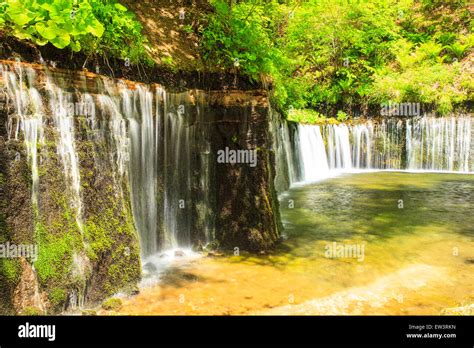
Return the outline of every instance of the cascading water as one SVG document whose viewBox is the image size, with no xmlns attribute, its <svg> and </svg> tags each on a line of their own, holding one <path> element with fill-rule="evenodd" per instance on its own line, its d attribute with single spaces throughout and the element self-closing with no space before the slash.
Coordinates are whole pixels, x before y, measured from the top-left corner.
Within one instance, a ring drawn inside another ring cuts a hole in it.
<svg viewBox="0 0 474 348">
<path fill-rule="evenodd" d="M 130 193 L 131 206 L 136 227 L 140 236 L 142 256 L 148 256 L 160 250 L 179 247 L 190 247 L 192 243 L 198 241 L 204 244 L 214 238 L 213 198 L 210 182 L 215 166 L 209 132 L 210 119 L 205 110 L 200 92 L 168 93 L 159 85 L 132 85 L 106 78 L 97 78 L 92 81 L 74 80 L 75 87 L 70 87 L 71 81 L 47 72 L 40 83 L 33 68 L 22 68 L 22 63 L 0 65 L 3 87 L 9 107 L 8 129 L 9 139 L 19 140 L 23 136 L 32 173 L 32 200 L 36 205 L 38 201 L 38 187 L 42 184 L 37 169 L 42 157 L 38 153 L 38 145 L 43 142 L 43 129 L 46 123 L 54 128 L 56 150 L 63 167 L 70 199 L 69 206 L 75 213 L 78 229 L 83 230 L 83 201 L 81 183 L 81 167 L 79 151 L 76 145 L 77 139 L 84 136 L 92 143 L 106 143 L 114 149 L 106 154 L 113 166 L 105 169 L 113 172 L 115 182 L 124 196 Z M 89 129 L 86 133 L 80 127 L 83 118 Z M 98 167 L 107 165 L 98 163 Z"/>
<path fill-rule="evenodd" d="M 330 127 L 325 127 L 324 131 L 327 135 L 326 140 L 327 138 L 328 146 L 329 168 L 332 169 L 350 170 L 352 168 L 351 153 L 350 149 L 349 132 L 349 128 L 345 124 L 341 124 Z M 324 168 L 325 171 L 325 165 Z"/>
<path fill-rule="evenodd" d="M 471 119 L 468 117 L 449 117 L 447 118 L 423 118 L 417 122 L 413 120 L 406 120 L 406 126 L 407 168 L 413 170 L 436 170 L 440 171 L 444 170 L 451 171 L 468 172 L 473 170 L 471 147 Z"/>
<path fill-rule="evenodd" d="M 273 140 L 273 147 L 275 154 L 275 162 L 277 163 L 275 177 L 275 187 L 278 192 L 282 192 L 288 189 L 291 184 L 300 180 L 300 161 L 298 157 L 299 153 L 299 138 L 294 136 L 297 134 L 295 125 L 280 119 L 278 114 L 273 112 L 270 108 L 270 119 L 269 126 Z"/>
<path fill-rule="evenodd" d="M 329 170 L 328 158 L 327 156 L 325 147 L 319 126 L 315 126 L 301 125 L 299 128 L 299 139 L 302 152 L 301 154 L 303 171 L 303 177 L 305 181 L 312 181 L 323 178 L 328 176 Z M 333 146 L 332 141 L 329 146 Z M 306 151 L 306 149 L 311 149 L 310 151 Z M 334 158 L 330 158 L 334 161 Z"/>
<path fill-rule="evenodd" d="M 5 85 L 4 88 L 8 99 L 7 104 L 10 99 L 15 111 L 14 115 L 8 119 L 9 139 L 13 139 L 18 140 L 20 128 L 23 131 L 25 144 L 27 149 L 28 159 L 31 165 L 32 181 L 32 202 L 35 207 L 38 203 L 38 184 L 39 180 L 38 167 L 38 144 L 44 144 L 43 129 L 42 125 L 43 123 L 42 116 L 44 112 L 41 96 L 36 88 L 34 88 L 32 82 L 35 78 L 35 72 L 31 69 L 23 70 L 22 65 L 18 63 L 10 70 L 0 64 L 0 72 Z M 23 80 L 26 75 L 29 88 L 26 87 Z"/>
<path fill-rule="evenodd" d="M 136 225 L 141 237 L 142 249 L 142 253 L 145 255 L 158 251 L 158 237 L 157 233 L 158 225 L 157 191 L 157 141 L 156 143 L 157 132 L 153 115 L 153 93 L 145 87 L 139 86 L 134 92 L 126 89 L 122 91 L 123 109 L 123 114 L 127 119 L 129 127 L 129 162 L 129 178 L 130 182 L 132 207 Z"/>
<path fill-rule="evenodd" d="M 63 164 L 65 172 L 71 186 L 72 195 L 71 196 L 71 205 L 76 212 L 76 219 L 78 227 L 82 231 L 83 227 L 82 218 L 82 203 L 80 190 L 81 186 L 79 165 L 77 152 L 75 144 L 74 112 L 71 112 L 74 108 L 75 103 L 73 94 L 66 92 L 55 84 L 49 75 L 46 81 L 46 89 L 49 94 L 50 109 L 55 126 L 59 136 L 57 143 L 57 151 Z"/>
<path fill-rule="evenodd" d="M 404 120 L 394 118 L 384 119 L 380 122 L 368 121 L 351 125 L 342 124 L 334 125 L 299 125 L 294 139 L 298 140 L 298 146 L 279 145 L 293 149 L 293 154 L 286 157 L 283 164 L 277 163 L 277 167 L 286 168 L 299 168 L 297 164 L 288 164 L 288 158 L 292 161 L 301 161 L 300 173 L 289 176 L 298 179 L 290 181 L 290 185 L 298 181 L 310 182 L 329 177 L 334 174 L 366 169 L 443 171 L 460 172 L 474 172 L 474 154 L 471 141 L 472 127 L 470 116 L 456 116 L 438 118 L 429 116 Z"/>
</svg>

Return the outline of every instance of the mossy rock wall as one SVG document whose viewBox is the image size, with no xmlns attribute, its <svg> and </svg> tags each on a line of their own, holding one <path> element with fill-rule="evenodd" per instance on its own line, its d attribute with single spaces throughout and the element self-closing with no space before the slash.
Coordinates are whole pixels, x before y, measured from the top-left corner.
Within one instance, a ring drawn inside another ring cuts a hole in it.
<svg viewBox="0 0 474 348">
<path fill-rule="evenodd" d="M 282 228 L 280 220 L 278 201 L 274 185 L 275 171 L 275 157 L 272 145 L 273 140 L 269 128 L 269 109 L 266 103 L 251 103 L 247 105 L 236 105 L 220 108 L 216 114 L 216 125 L 213 142 L 216 150 L 223 150 L 227 147 L 231 150 L 255 150 L 257 154 L 256 166 L 252 166 L 246 163 L 217 163 L 216 174 L 217 196 L 216 238 L 222 247 L 233 250 L 257 252 L 272 249 L 278 241 Z"/>
<path fill-rule="evenodd" d="M 130 208 L 128 188 L 116 174 L 117 170 L 110 155 L 112 151 L 105 137 L 94 137 L 94 133 L 80 116 L 74 118 L 75 150 L 77 154 L 81 181 L 80 195 L 82 204 L 80 217 L 74 204 L 70 178 L 58 153 L 59 132 L 53 121 L 51 110 L 46 110 L 43 129 L 44 139 L 37 142 L 39 183 L 37 193 L 37 203 L 32 203 L 32 164 L 29 160 L 23 132 L 15 140 L 7 130 L 8 119 L 16 127 L 17 117 L 11 113 L 14 109 L 7 97 L 0 114 L 0 242 L 18 245 L 35 245 L 39 253 L 35 260 L 11 258 L 0 258 L 0 312 L 7 314 L 20 314 L 34 307 L 41 313 L 56 313 L 95 303 L 117 292 L 134 292 L 141 277 L 139 242 Z M 47 100 L 46 92 L 40 88 L 42 76 L 38 76 L 38 92 Z M 25 281 L 33 289 L 33 293 L 24 287 Z M 52 107 L 45 102 L 45 107 Z"/>
<path fill-rule="evenodd" d="M 269 129 L 270 116 L 267 93 L 263 90 L 207 90 L 186 89 L 165 91 L 168 99 L 160 104 L 153 93 L 162 90 L 162 86 L 146 86 L 126 80 L 118 81 L 92 74 L 57 69 L 49 76 L 43 67 L 34 64 L 28 71 L 25 66 L 23 81 L 25 89 L 35 87 L 43 102 L 41 139 L 37 141 L 37 159 L 38 185 L 33 185 L 34 174 L 30 141 L 24 139 L 26 132 L 20 131 L 18 137 L 12 137 L 6 126 L 8 120 L 11 127 L 30 115 L 18 116 L 10 99 L 2 109 L 0 155 L 2 159 L 0 189 L 2 200 L 0 222 L 3 240 L 37 245 L 39 251 L 37 260 L 3 261 L 0 269 L 5 281 L 0 291 L 6 295 L 1 312 L 20 313 L 35 307 L 41 312 L 57 313 L 96 303 L 118 292 L 134 293 L 141 276 L 141 257 L 147 244 L 142 240 L 147 230 L 140 233 L 142 246 L 137 229 L 136 183 L 132 178 L 138 172 L 153 176 L 146 183 L 158 188 L 153 192 L 157 206 L 156 235 L 150 237 L 158 242 L 158 251 L 166 245 L 161 242 L 165 232 L 165 191 L 174 200 L 184 200 L 186 208 L 168 212 L 175 221 L 179 245 L 201 245 L 210 238 L 223 248 L 256 252 L 271 249 L 278 240 L 281 227 L 274 184 L 275 170 L 272 135 Z M 69 93 L 73 103 L 90 97 L 97 110 L 93 115 L 76 114 L 66 121 L 72 123 L 71 129 L 61 123 L 53 109 L 60 99 L 51 94 Z M 233 150 L 248 150 L 257 152 L 256 166 L 245 163 L 217 163 L 217 153 L 227 148 Z M 138 144 L 130 134 L 148 134 L 149 127 L 156 127 L 153 140 L 146 142 L 140 138 Z M 35 294 L 26 293 L 23 286 L 27 280 L 31 284 Z M 151 96 L 154 102 L 146 104 L 136 101 Z M 151 119 L 142 111 L 144 107 L 153 109 Z M 132 108 L 117 109 L 127 102 L 133 103 Z M 150 188 L 139 181 L 141 192 Z M 150 145 L 157 149 L 152 152 L 142 149 Z M 123 91 L 132 95 L 131 99 L 123 99 Z M 176 110 L 182 107 L 186 113 L 178 115 Z M 21 299 L 36 297 L 35 303 Z M 72 138 L 64 137 L 65 127 Z M 81 179 L 75 181 L 73 172 Z M 146 203 L 138 207 L 146 210 Z M 64 143 L 74 148 L 63 148 Z"/>
</svg>

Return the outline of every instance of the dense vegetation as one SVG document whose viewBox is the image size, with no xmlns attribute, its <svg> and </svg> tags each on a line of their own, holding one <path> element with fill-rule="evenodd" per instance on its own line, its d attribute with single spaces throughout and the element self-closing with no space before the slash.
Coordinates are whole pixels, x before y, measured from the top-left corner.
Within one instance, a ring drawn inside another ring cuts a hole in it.
<svg viewBox="0 0 474 348">
<path fill-rule="evenodd" d="M 110 57 L 114 57 L 135 62 L 147 59 L 144 48 L 145 40 L 141 32 L 141 24 L 135 19 L 135 15 L 122 5 L 113 0 L 0 0 L 0 29 L 6 31 L 7 35 L 13 35 L 18 38 L 30 40 L 41 46 L 49 43 L 60 49 L 68 47 L 75 52 L 83 51 L 90 56 L 100 56 L 106 60 Z"/>
<path fill-rule="evenodd" d="M 204 62 L 212 70 L 219 69 L 245 75 L 272 87 L 274 103 L 279 109 L 296 120 L 313 122 L 328 116 L 336 116 L 342 120 L 356 112 L 378 111 L 380 104 L 391 102 L 422 103 L 425 109 L 434 109 L 443 114 L 473 99 L 472 63 L 468 63 L 473 44 L 471 14 L 466 0 L 211 0 L 213 11 L 196 27 L 186 26 L 200 34 L 200 46 Z M 90 57 L 102 57 L 104 61 L 114 57 L 134 62 L 149 61 L 145 49 L 146 40 L 142 34 L 142 27 L 133 14 L 115 0 L 0 0 L 0 29 L 21 39 L 28 39 L 39 45 L 51 44 L 59 48 L 70 48 L 73 52 L 83 51 Z"/>
<path fill-rule="evenodd" d="M 233 1 L 213 0 L 215 11 L 209 18 L 208 24 L 203 31 L 203 50 L 208 63 L 248 74 L 255 79 L 270 80 L 274 82 L 274 100 L 281 109 L 288 111 L 307 108 L 335 115 L 339 110 L 339 117 L 344 118 L 344 111 L 350 113 L 354 110 L 366 111 L 369 106 L 389 102 L 419 102 L 442 113 L 448 113 L 456 105 L 472 99 L 473 93 L 472 73 L 466 70 L 463 74 L 461 61 L 468 55 L 473 44 L 472 23 L 467 1 L 413 0 L 369 0 L 352 1 L 348 0 L 266 1 L 250 0 L 237 2 Z M 295 112 L 292 117 L 303 121 L 319 117 L 313 112 Z"/>
</svg>

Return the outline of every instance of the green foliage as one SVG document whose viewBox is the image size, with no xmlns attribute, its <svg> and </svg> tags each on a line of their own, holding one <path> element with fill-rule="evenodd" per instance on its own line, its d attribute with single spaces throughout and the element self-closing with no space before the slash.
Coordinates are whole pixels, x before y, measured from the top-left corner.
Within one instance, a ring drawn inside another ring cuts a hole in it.
<svg viewBox="0 0 474 348">
<path fill-rule="evenodd" d="M 251 3 L 243 2 L 230 7 L 225 1 L 217 0 L 212 2 L 215 8 L 215 13 L 208 18 L 208 23 L 202 34 L 203 39 L 202 44 L 203 56 L 210 64 L 219 66 L 225 69 L 232 69 L 236 71 L 241 71 L 256 80 L 263 74 L 270 74 L 275 73 L 275 65 L 280 60 L 279 51 L 275 49 L 271 38 L 272 32 L 265 24 L 271 20 L 269 13 L 274 2 L 270 2 L 268 6 L 255 6 Z"/>
<path fill-rule="evenodd" d="M 256 0 L 240 1 L 233 6 L 219 0 L 213 2 L 216 11 L 209 19 L 209 24 L 203 31 L 203 48 L 210 65 L 243 72 L 255 79 L 267 74 L 273 82 L 273 101 L 282 110 L 310 108 L 334 115 L 339 109 L 349 113 L 351 108 L 383 103 L 389 100 L 428 103 L 442 113 L 452 110 L 454 106 L 467 100 L 472 93 L 472 77 L 462 76 L 460 62 L 468 56 L 473 44 L 472 34 L 467 35 L 471 28 L 471 19 L 466 1 L 462 0 L 449 3 L 435 0 L 371 0 L 364 1 L 310 0 L 302 2 L 290 1 L 260 1 Z M 315 118 L 306 113 L 297 115 L 303 120 Z M 238 58 L 238 66 L 232 65 L 234 57 Z"/>
<path fill-rule="evenodd" d="M 17 259 L 0 258 L 0 275 L 5 278 L 8 283 L 11 284 L 16 284 L 19 280 L 21 272 L 21 267 L 19 262 L 18 259 Z"/>
<path fill-rule="evenodd" d="M 106 310 L 114 310 L 114 311 L 118 310 L 122 307 L 122 303 L 121 299 L 117 298 L 109 298 L 102 303 L 102 308 Z"/>
<path fill-rule="evenodd" d="M 90 34 L 95 37 L 101 37 L 104 31 L 104 27 L 93 14 L 92 8 L 88 1 L 84 1 L 78 2 L 75 6 L 72 1 L 66 0 L 6 0 L 2 6 L 5 10 L 3 17 L 3 21 L 11 28 L 13 35 L 21 39 L 28 39 L 39 45 L 44 45 L 49 42 L 60 49 L 70 46 L 74 51 L 80 51 L 80 42 L 83 37 Z"/>
<path fill-rule="evenodd" d="M 440 56 L 441 46 L 429 41 L 414 48 L 410 45 L 399 45 L 398 50 L 398 67 L 382 67 L 375 72 L 372 94 L 372 98 L 377 101 L 410 102 L 420 102 L 425 104 L 434 105 L 439 113 L 445 114 L 453 110 L 453 106 L 466 100 L 467 96 L 460 84 L 460 63 L 444 64 Z"/>
<path fill-rule="evenodd" d="M 327 120 L 326 116 L 322 115 L 318 112 L 310 109 L 291 109 L 289 110 L 287 119 L 295 122 L 307 124 L 323 124 L 327 122 Z"/>
<path fill-rule="evenodd" d="M 445 46 L 445 48 L 448 52 L 452 54 L 453 58 L 460 60 L 466 55 L 468 51 L 471 47 L 470 43 L 464 44 L 464 45 L 458 42 L 455 42 L 450 45 Z"/>
<path fill-rule="evenodd" d="M 348 118 L 348 114 L 343 111 L 339 110 L 337 113 L 337 120 L 342 122 L 343 121 L 347 120 Z"/>
<path fill-rule="evenodd" d="M 48 232 L 44 224 L 40 222 L 37 222 L 36 227 L 36 236 L 39 247 L 38 259 L 35 261 L 34 265 L 38 275 L 39 281 L 44 284 L 50 281 L 58 283 L 64 278 L 68 276 L 71 270 L 73 253 L 77 244 L 77 241 L 73 234 L 66 231 L 60 236 L 56 236 L 53 234 Z"/>
<path fill-rule="evenodd" d="M 126 7 L 118 3 L 114 0 L 88 0 L 92 7 L 94 15 L 103 25 L 105 30 L 102 36 L 95 42 L 90 45 L 90 51 L 94 48 L 99 51 L 102 55 L 111 55 L 123 59 L 130 59 L 131 62 L 137 62 L 143 59 L 147 64 L 152 64 L 145 50 L 146 40 L 142 34 L 142 26 L 136 19 L 134 13 L 128 11 Z"/>
<path fill-rule="evenodd" d="M 67 300 L 67 291 L 64 289 L 60 288 L 56 288 L 49 292 L 48 297 L 52 304 L 55 306 L 61 305 L 63 303 Z"/>
<path fill-rule="evenodd" d="M 30 40 L 39 45 L 50 43 L 60 49 L 68 47 L 75 52 L 84 51 L 89 54 L 109 55 L 123 59 L 128 58 L 133 62 L 137 62 L 146 56 L 143 45 L 146 41 L 141 34 L 141 26 L 132 13 L 114 0 L 84 0 L 80 1 L 60 0 L 4 0 L 0 5 L 0 27 L 17 38 Z"/>
</svg>

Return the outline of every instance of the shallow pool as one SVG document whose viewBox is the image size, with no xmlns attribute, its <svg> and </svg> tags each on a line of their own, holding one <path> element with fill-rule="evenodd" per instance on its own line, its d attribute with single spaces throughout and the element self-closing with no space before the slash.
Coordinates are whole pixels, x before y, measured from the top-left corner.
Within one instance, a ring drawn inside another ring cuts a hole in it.
<svg viewBox="0 0 474 348">
<path fill-rule="evenodd" d="M 313 184 L 294 188 L 281 196 L 281 214 L 285 229 L 284 240 L 274 253 L 258 256 L 246 254 L 199 258 L 184 266 L 168 268 L 158 285 L 143 289 L 139 295 L 126 300 L 120 314 L 399 314 L 422 314 L 459 313 L 468 310 L 474 301 L 474 175 L 385 172 L 343 175 Z"/>
</svg>

